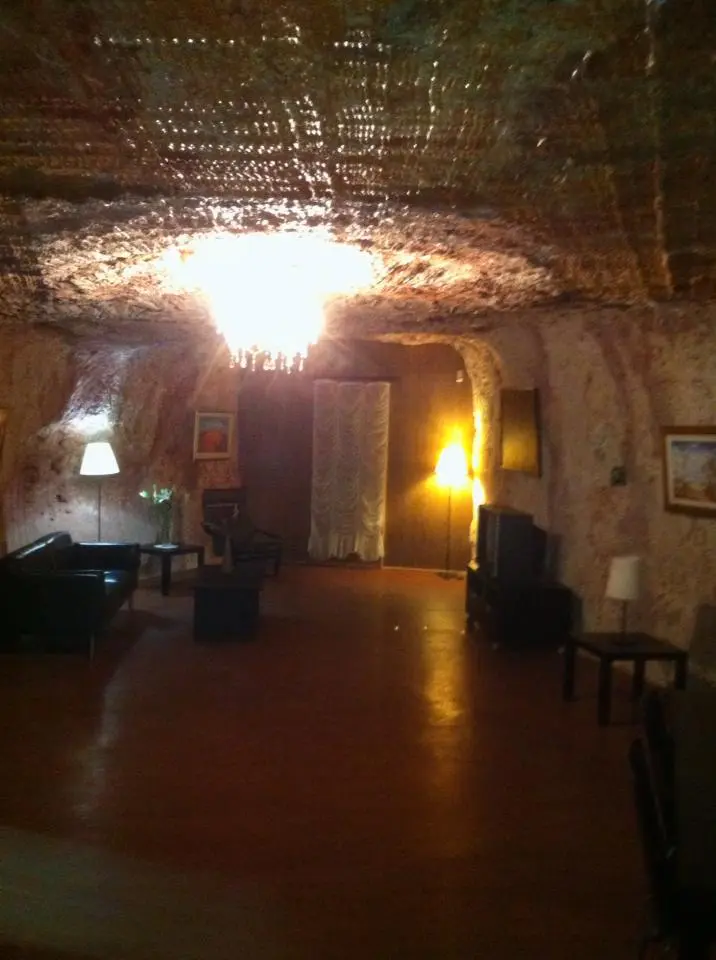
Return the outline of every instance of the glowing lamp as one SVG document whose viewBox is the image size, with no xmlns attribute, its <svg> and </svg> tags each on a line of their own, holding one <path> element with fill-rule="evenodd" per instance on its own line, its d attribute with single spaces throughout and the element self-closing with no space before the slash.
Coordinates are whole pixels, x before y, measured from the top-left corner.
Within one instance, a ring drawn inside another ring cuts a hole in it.
<svg viewBox="0 0 716 960">
<path fill-rule="evenodd" d="M 105 476 L 119 474 L 119 467 L 110 443 L 105 441 L 95 441 L 86 444 L 80 469 L 80 474 L 84 476 Z"/>
<path fill-rule="evenodd" d="M 445 447 L 440 453 L 435 469 L 435 475 L 439 486 L 448 489 L 446 546 L 445 569 L 442 574 L 445 579 L 454 576 L 451 571 L 452 499 L 453 490 L 467 486 L 469 481 L 469 474 L 467 456 L 461 444 L 456 442 Z"/>
<path fill-rule="evenodd" d="M 101 542 L 101 503 L 102 477 L 119 474 L 119 467 L 110 443 L 106 441 L 94 441 L 86 444 L 80 468 L 80 475 L 93 477 L 97 477 L 97 540 Z"/>
<path fill-rule="evenodd" d="M 331 296 L 356 292 L 374 282 L 373 256 L 359 248 L 335 242 L 327 234 L 288 232 L 268 234 L 211 234 L 195 238 L 190 248 L 168 250 L 163 259 L 165 280 L 171 287 L 197 294 L 205 303 L 217 330 L 225 340 L 233 363 L 253 369 L 259 364 L 266 369 L 301 369 L 310 345 L 315 343 L 323 332 L 325 304 Z"/>
<path fill-rule="evenodd" d="M 439 485 L 451 489 L 459 488 L 467 485 L 469 478 L 467 456 L 462 446 L 458 443 L 454 443 L 445 447 L 439 455 L 435 470 L 435 474 Z"/>
</svg>

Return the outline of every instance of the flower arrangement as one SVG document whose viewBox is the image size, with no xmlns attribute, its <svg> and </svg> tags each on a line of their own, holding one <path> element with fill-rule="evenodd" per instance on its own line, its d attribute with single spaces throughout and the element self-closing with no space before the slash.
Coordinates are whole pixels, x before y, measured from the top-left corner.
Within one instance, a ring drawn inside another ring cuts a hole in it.
<svg viewBox="0 0 716 960">
<path fill-rule="evenodd" d="M 140 491 L 139 496 L 148 502 L 148 509 L 150 517 L 154 523 L 156 528 L 155 543 L 166 543 L 170 542 L 174 499 L 175 492 L 173 487 L 159 487 L 154 483 L 150 488 Z"/>
</svg>

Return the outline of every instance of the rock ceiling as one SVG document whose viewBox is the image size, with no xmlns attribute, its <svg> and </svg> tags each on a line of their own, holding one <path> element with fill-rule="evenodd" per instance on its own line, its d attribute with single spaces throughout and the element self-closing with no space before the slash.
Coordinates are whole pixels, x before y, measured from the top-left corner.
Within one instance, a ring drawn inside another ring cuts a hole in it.
<svg viewBox="0 0 716 960">
<path fill-rule="evenodd" d="M 716 288 L 716 22 L 706 2 L 662 0 L 348 0 L 206 0 L 202 5 L 186 0 L 5 0 L 0 18 L 0 318 L 8 322 L 53 324 L 81 333 L 104 331 L 149 338 L 202 328 L 209 321 L 199 302 L 163 289 L 155 267 L 164 250 L 206 231 L 329 227 L 338 238 L 372 250 L 380 267 L 374 290 L 333 304 L 328 315 L 334 330 L 479 329 L 486 315 L 553 306 L 711 299 Z"/>
</svg>

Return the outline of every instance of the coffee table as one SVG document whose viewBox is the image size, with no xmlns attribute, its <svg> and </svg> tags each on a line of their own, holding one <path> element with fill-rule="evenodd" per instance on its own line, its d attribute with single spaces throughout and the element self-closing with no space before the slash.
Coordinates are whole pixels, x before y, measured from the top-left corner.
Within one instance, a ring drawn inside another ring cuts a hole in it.
<svg viewBox="0 0 716 960">
<path fill-rule="evenodd" d="M 140 554 L 158 556 L 161 561 L 161 593 L 165 596 L 169 595 L 171 584 L 171 569 L 172 558 L 176 556 L 196 554 L 199 569 L 204 565 L 205 549 L 203 545 L 184 543 L 174 544 L 140 544 Z"/>
<path fill-rule="evenodd" d="M 221 566 L 209 565 L 200 568 L 194 585 L 194 640 L 245 637 L 253 632 L 257 624 L 259 612 L 259 600 L 265 573 L 264 563 L 239 564 L 229 572 L 224 571 Z"/>
<path fill-rule="evenodd" d="M 643 632 L 625 633 L 588 633 L 578 637 L 571 637 L 564 645 L 563 700 L 572 700 L 574 696 L 577 650 L 582 650 L 599 659 L 598 701 L 598 725 L 607 725 L 610 719 L 612 696 L 612 666 L 617 661 L 633 663 L 632 699 L 637 700 L 641 697 L 644 689 L 646 663 L 650 661 L 666 661 L 674 663 L 674 686 L 678 689 L 684 689 L 686 685 L 689 652 Z"/>
</svg>

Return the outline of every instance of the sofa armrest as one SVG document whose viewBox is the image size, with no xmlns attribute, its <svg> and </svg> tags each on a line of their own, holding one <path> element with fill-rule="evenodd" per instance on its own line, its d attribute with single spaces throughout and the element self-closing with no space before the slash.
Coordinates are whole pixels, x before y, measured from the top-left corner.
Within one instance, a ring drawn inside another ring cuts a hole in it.
<svg viewBox="0 0 716 960">
<path fill-rule="evenodd" d="M 140 564 L 139 543 L 101 543 L 83 542 L 74 544 L 72 550 L 71 569 L 75 571 L 94 570 L 117 570 L 138 571 Z"/>
<path fill-rule="evenodd" d="M 101 624 L 105 603 L 104 573 L 100 570 L 87 571 L 61 571 L 49 573 L 27 574 L 18 579 L 18 592 L 15 601 L 17 622 L 22 632 L 42 634 L 94 630 Z"/>
</svg>

